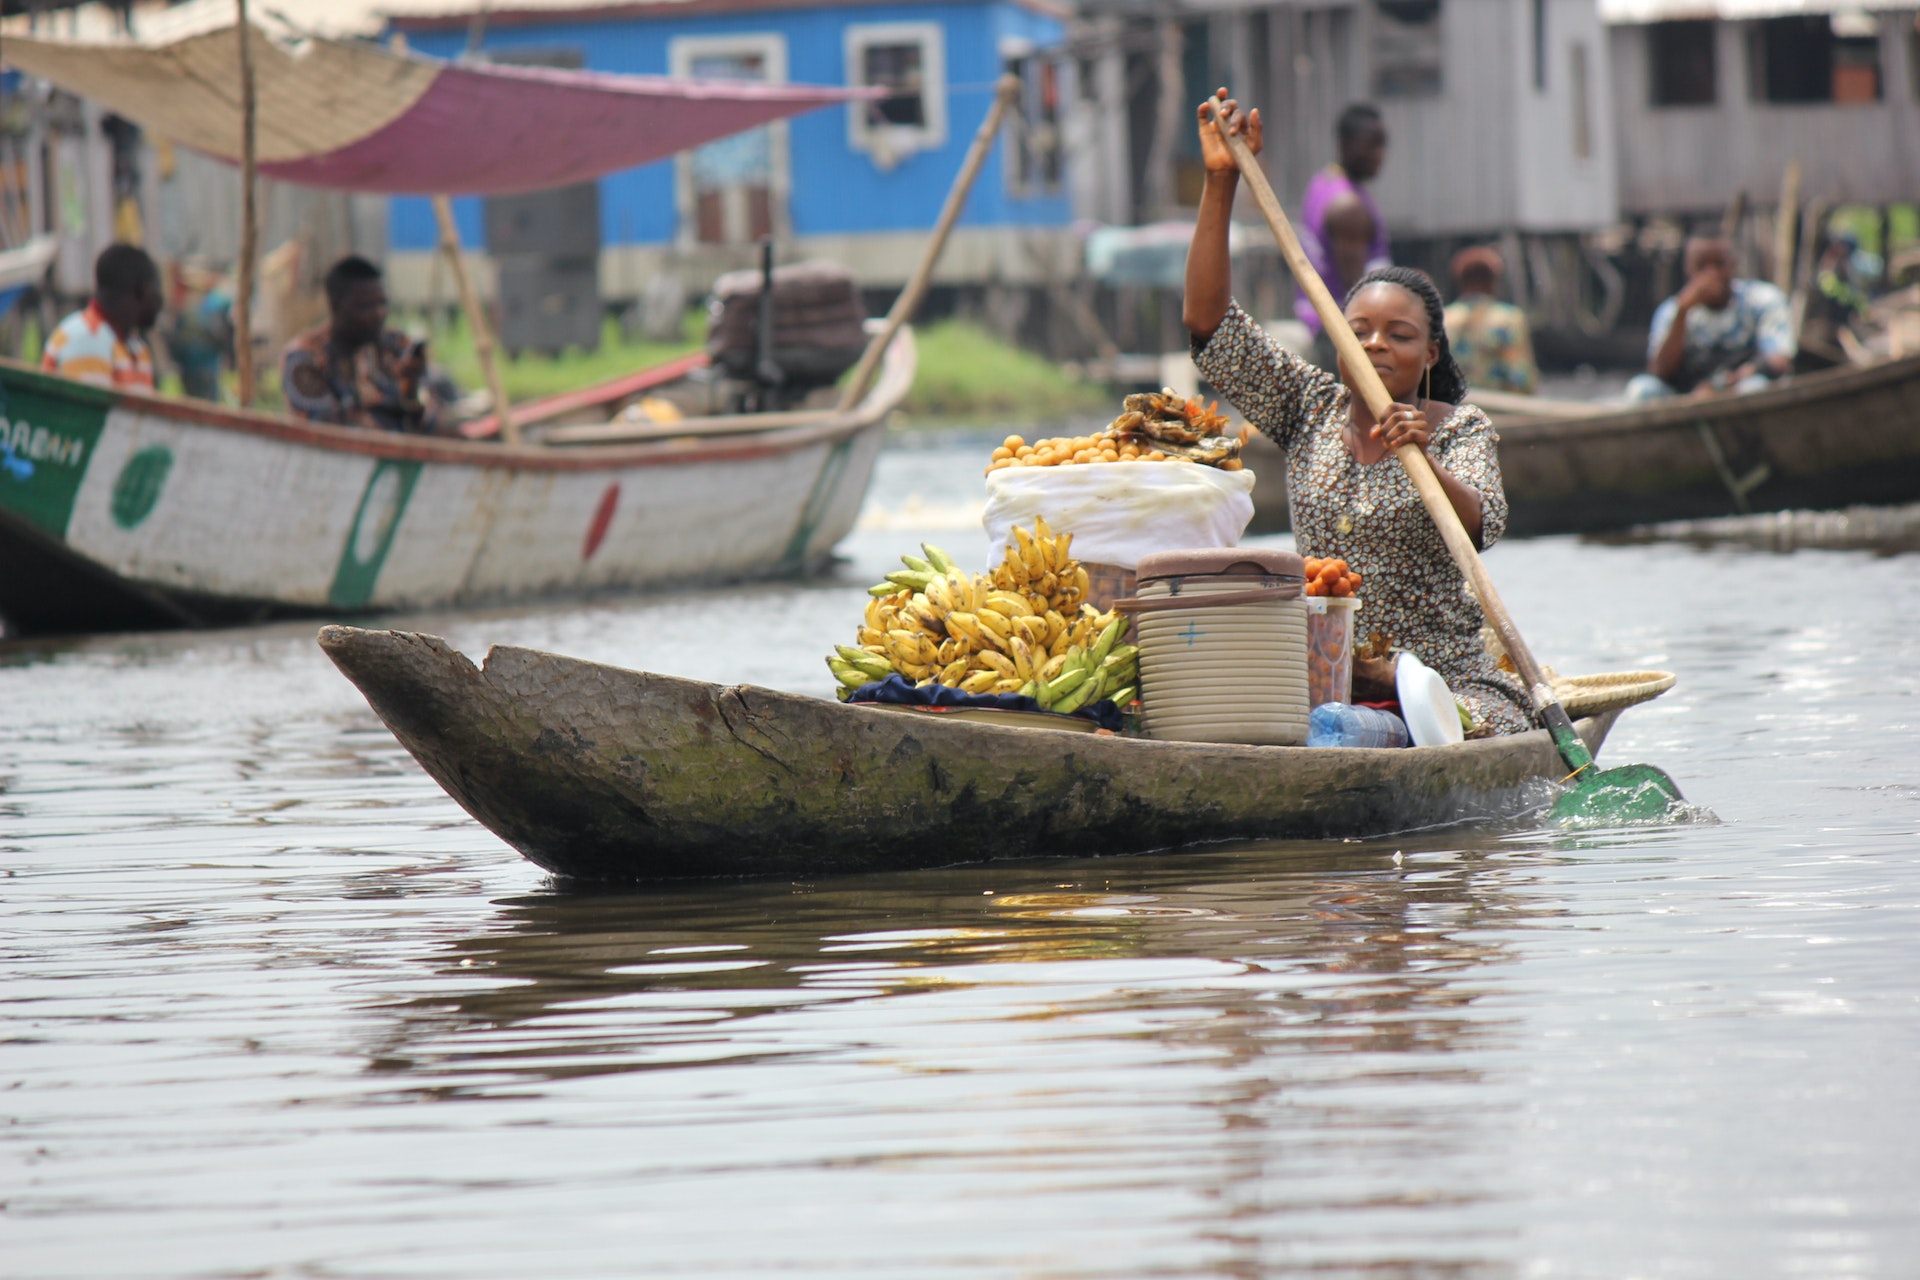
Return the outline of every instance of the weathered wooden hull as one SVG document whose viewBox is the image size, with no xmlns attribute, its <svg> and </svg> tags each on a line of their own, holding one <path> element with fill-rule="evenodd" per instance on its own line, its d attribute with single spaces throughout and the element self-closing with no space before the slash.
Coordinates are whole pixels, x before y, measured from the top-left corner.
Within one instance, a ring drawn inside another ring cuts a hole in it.
<svg viewBox="0 0 1920 1280">
<path fill-rule="evenodd" d="M 1857 369 L 1840 369 L 1805 375 L 1773 389 L 1735 397 L 1671 401 L 1584 417 L 1497 417 L 1500 459 L 1510 510 L 1509 536 L 1596 532 L 1648 523 L 1756 512 L 1909 502 L 1920 499 L 1920 357 Z M 1284 454 L 1258 436 L 1247 447 L 1247 466 L 1257 473 L 1255 531 L 1271 532 L 1287 528 Z"/>
<path fill-rule="evenodd" d="M 746 686 L 728 687 L 610 667 L 526 649 L 496 647 L 481 668 L 434 636 L 329 626 L 318 641 L 422 766 L 470 814 L 543 868 L 567 877 L 621 881 L 720 876 L 786 876 L 925 867 L 999 858 L 1126 853 L 1240 838 L 1365 836 L 1516 811 L 1565 771 L 1544 731 L 1432 749 L 1394 751 L 1214 746 L 1008 728 L 853 706 Z M 1579 723 L 1590 746 L 1597 751 L 1614 717 L 1611 712 Z"/>
<path fill-rule="evenodd" d="M 876 390 L 851 414 L 759 432 L 568 448 L 401 436 L 297 422 L 191 402 L 106 392 L 0 361 L 0 611 L 10 631 L 26 634 L 209 624 L 279 615 L 315 615 L 477 604 L 794 573 L 819 565 L 856 520 L 883 437 L 885 419 L 912 381 L 911 337 L 897 343 Z"/>
</svg>

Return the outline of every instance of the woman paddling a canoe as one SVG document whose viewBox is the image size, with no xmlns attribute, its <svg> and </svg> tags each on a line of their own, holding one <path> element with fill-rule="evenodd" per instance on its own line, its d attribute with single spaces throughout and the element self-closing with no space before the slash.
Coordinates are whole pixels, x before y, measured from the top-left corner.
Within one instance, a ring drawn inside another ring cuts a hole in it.
<svg viewBox="0 0 1920 1280">
<path fill-rule="evenodd" d="M 1289 504 L 1296 544 L 1304 555 L 1341 558 L 1362 575 L 1360 633 L 1385 635 L 1394 649 L 1409 651 L 1440 674 L 1474 719 L 1476 733 L 1513 734 L 1532 727 L 1523 685 L 1488 654 L 1480 637 L 1485 620 L 1393 448 L 1409 443 L 1424 450 L 1462 523 L 1482 550 L 1504 532 L 1507 512 L 1491 423 L 1481 410 L 1464 402 L 1465 384 L 1448 346 L 1439 294 L 1423 272 L 1387 267 L 1364 275 L 1345 300 L 1344 313 L 1395 403 L 1393 411 L 1378 422 L 1349 379 L 1335 377 L 1279 346 L 1231 297 L 1228 233 L 1240 172 L 1209 117 L 1217 109 L 1256 154 L 1262 147 L 1260 112 L 1243 113 L 1223 89 L 1198 111 L 1206 179 L 1187 264 L 1184 316 L 1199 371 L 1259 429 L 1287 451 Z M 1356 696 L 1393 696 L 1385 656 L 1355 662 Z"/>
</svg>

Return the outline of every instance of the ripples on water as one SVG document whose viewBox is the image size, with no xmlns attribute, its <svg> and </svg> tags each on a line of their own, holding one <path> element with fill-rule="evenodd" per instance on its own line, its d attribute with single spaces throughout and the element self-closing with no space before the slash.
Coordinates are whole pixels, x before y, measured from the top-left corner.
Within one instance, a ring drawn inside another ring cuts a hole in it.
<svg viewBox="0 0 1920 1280">
<path fill-rule="evenodd" d="M 1502 546 L 1490 562 L 1536 647 L 1568 671 L 1671 667 L 1678 689 L 1623 719 L 1602 760 L 1661 763 L 1724 824 L 1629 832 L 1453 831 L 1379 842 L 1258 844 L 1158 857 L 1014 864 L 808 883 L 706 884 L 631 892 L 562 892 L 468 819 L 420 773 L 313 647 L 310 626 L 92 641 L 0 655 L 0 919 L 0 1253 L 7 1276 L 456 1277 L 809 1274 L 835 1276 L 1901 1276 L 1920 1258 L 1920 1025 L 1915 642 L 1920 560 L 1595 546 L 1559 540 Z M 500 640 L 699 677 L 824 692 L 823 647 L 852 626 L 862 588 L 911 539 L 882 511 L 846 544 L 855 561 L 840 581 L 533 612 L 411 619 L 475 653 Z M 929 515 L 965 507 L 978 450 L 889 453 L 879 492 Z M 957 554 L 984 555 L 976 531 L 933 529 Z"/>
</svg>

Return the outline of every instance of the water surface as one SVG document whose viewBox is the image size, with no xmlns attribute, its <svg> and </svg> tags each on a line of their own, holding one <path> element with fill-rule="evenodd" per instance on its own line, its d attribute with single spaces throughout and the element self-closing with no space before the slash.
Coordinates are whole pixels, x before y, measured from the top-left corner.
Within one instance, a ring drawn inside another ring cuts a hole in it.
<svg viewBox="0 0 1920 1280">
<path fill-rule="evenodd" d="M 1500 546 L 1489 564 L 1538 652 L 1566 671 L 1672 668 L 1680 686 L 1622 719 L 1602 758 L 1666 766 L 1721 823 L 1569 836 L 1528 829 L 1455 830 L 1367 842 L 1250 844 L 1147 857 L 1034 862 L 802 883 L 724 883 L 601 893 L 562 891 L 468 818 L 415 767 L 298 626 L 8 648 L 0 658 L 0 1271 L 11 1277 L 1032 1276 L 1702 1277 L 1913 1276 L 1920 1251 L 1920 766 L 1915 763 L 1920 559 L 1544 541 Z M 825 646 L 851 632 L 867 583 L 923 532 L 977 560 L 978 447 L 885 454 L 875 504 L 836 581 L 409 621 L 478 654 L 492 641 L 525 644 L 690 676 L 826 693 Z"/>
</svg>

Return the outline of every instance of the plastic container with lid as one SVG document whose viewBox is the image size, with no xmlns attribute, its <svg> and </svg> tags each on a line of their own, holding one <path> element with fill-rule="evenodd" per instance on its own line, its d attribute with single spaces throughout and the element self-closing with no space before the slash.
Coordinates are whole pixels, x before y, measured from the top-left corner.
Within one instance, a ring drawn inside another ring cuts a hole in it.
<svg viewBox="0 0 1920 1280">
<path fill-rule="evenodd" d="M 1134 619 L 1135 641 L 1140 647 L 1141 695 L 1146 732 L 1155 738 L 1260 745 L 1300 745 L 1306 741 L 1310 706 L 1307 649 L 1308 609 L 1302 590 L 1305 563 L 1295 553 L 1265 548 L 1220 548 L 1156 553 L 1139 560 L 1137 595 L 1115 605 Z"/>
<path fill-rule="evenodd" d="M 1357 597 L 1307 597 L 1309 678 L 1312 706 L 1317 707 L 1327 703 L 1351 703 L 1354 640 L 1356 629 L 1356 616 L 1361 603 Z"/>
</svg>

